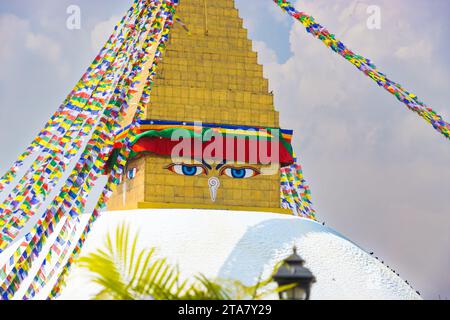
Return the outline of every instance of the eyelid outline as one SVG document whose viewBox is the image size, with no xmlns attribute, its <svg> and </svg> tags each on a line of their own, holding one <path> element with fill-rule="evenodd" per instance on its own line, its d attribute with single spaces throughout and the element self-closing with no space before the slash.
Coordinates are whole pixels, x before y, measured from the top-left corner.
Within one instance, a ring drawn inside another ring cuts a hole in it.
<svg viewBox="0 0 450 320">
<path fill-rule="evenodd" d="M 208 175 L 209 171 L 207 167 L 205 165 L 201 164 L 193 164 L 177 163 L 173 163 L 163 168 L 177 174 L 173 169 L 175 166 L 179 166 L 196 167 L 200 167 L 203 169 L 203 173 L 200 175 Z"/>
<path fill-rule="evenodd" d="M 233 169 L 237 170 L 244 169 L 249 169 L 254 171 L 255 173 L 256 174 L 251 177 L 253 177 L 257 176 L 261 174 L 261 172 L 259 169 L 249 166 L 238 167 L 231 165 L 225 165 L 220 169 L 219 174 L 221 176 L 225 175 L 224 174 L 224 171 L 228 169 Z"/>
</svg>

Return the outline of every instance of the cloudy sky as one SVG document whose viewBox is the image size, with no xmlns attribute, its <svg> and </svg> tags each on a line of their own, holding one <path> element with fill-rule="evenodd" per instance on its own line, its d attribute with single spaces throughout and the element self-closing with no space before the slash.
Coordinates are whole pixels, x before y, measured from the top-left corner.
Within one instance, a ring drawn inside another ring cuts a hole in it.
<svg viewBox="0 0 450 320">
<path fill-rule="evenodd" d="M 281 111 L 282 125 L 295 130 L 295 145 L 311 187 L 319 218 L 369 251 L 373 251 L 396 270 L 427 298 L 450 297 L 450 144 L 427 124 L 358 72 L 355 68 L 307 34 L 302 27 L 280 12 L 270 0 L 235 0 L 240 11 L 275 95 L 276 108 Z M 114 24 L 129 6 L 131 1 L 117 0 L 0 0 L 0 171 L 4 172 L 45 123 L 77 81 L 109 34 Z M 297 7 L 311 14 L 355 51 L 373 60 L 383 72 L 415 93 L 426 103 L 450 120 L 450 64 L 449 60 L 450 2 L 446 0 L 366 0 L 303 0 L 297 2 Z M 81 7 L 81 30 L 66 29 L 67 9 L 71 4 Z M 366 10 L 369 5 L 377 5 L 381 10 L 381 30 L 369 30 L 366 23 L 369 16 Z"/>
</svg>

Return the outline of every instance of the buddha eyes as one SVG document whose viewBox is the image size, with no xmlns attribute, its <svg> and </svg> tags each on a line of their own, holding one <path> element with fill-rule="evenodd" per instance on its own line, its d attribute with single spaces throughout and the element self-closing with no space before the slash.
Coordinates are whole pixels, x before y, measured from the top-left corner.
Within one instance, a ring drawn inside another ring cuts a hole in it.
<svg viewBox="0 0 450 320">
<path fill-rule="evenodd" d="M 260 174 L 260 171 L 255 168 L 247 167 L 236 167 L 226 166 L 220 170 L 220 176 L 224 175 L 235 179 L 245 179 L 250 178 L 256 176 Z"/>
<path fill-rule="evenodd" d="M 197 165 L 177 164 L 173 164 L 165 168 L 175 173 L 180 175 L 191 176 L 198 176 L 203 174 L 207 174 L 207 169 L 202 165 Z"/>
<path fill-rule="evenodd" d="M 219 171 L 219 176 L 227 176 L 231 178 L 238 179 L 245 179 L 255 177 L 261 173 L 258 169 L 250 167 L 235 167 L 228 165 L 221 167 Z M 200 164 L 172 164 L 165 168 L 179 175 L 190 176 L 194 176 L 207 175 L 209 172 L 208 168 L 204 165 Z"/>
</svg>

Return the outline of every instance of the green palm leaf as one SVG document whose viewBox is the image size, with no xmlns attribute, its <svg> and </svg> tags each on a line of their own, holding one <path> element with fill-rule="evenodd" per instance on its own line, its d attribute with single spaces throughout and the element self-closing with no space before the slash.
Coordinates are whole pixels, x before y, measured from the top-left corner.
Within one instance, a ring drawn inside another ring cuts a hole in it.
<svg viewBox="0 0 450 320">
<path fill-rule="evenodd" d="M 196 276 L 193 280 L 187 280 L 181 281 L 180 270 L 169 265 L 166 259 L 156 258 L 156 249 L 152 248 L 138 249 L 138 232 L 132 237 L 129 226 L 125 224 L 120 224 L 115 231 L 108 234 L 102 248 L 81 258 L 77 263 L 83 268 L 89 271 L 93 282 L 99 285 L 101 289 L 93 298 L 99 300 L 141 300 L 146 299 L 169 300 L 258 300 L 290 287 L 270 289 L 271 277 L 264 281 L 259 281 L 255 286 L 247 286 L 238 281 L 226 280 L 211 280 L 203 275 Z"/>
</svg>

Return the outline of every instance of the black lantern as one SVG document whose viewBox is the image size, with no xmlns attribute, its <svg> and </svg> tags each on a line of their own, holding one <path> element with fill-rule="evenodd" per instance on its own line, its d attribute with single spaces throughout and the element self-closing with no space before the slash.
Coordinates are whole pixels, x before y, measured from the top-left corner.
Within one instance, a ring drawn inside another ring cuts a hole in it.
<svg viewBox="0 0 450 320">
<path fill-rule="evenodd" d="M 316 280 L 314 276 L 309 269 L 305 268 L 304 265 L 305 261 L 298 255 L 294 247 L 294 253 L 286 259 L 273 277 L 274 281 L 277 282 L 279 287 L 284 286 L 289 286 L 293 285 L 295 287 L 280 292 L 279 295 L 281 300 L 309 300 L 310 296 L 311 286 Z"/>
</svg>

